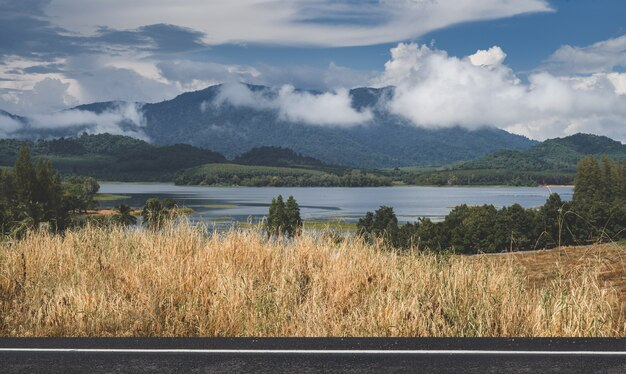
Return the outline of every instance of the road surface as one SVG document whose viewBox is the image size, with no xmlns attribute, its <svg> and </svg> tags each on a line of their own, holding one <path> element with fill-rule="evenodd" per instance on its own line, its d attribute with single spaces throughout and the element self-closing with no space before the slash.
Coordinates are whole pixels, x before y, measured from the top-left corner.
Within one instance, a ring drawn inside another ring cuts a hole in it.
<svg viewBox="0 0 626 374">
<path fill-rule="evenodd" d="M 292 338 L 253 339 L 249 338 L 171 339 L 140 339 L 45 338 L 41 339 L 0 339 L 0 373 L 208 373 L 215 372 L 244 373 L 301 373 L 324 372 L 363 373 L 396 372 L 503 373 L 626 373 L 626 339 L 458 339 L 436 338 L 427 339 L 319 338 L 310 339 Z"/>
</svg>

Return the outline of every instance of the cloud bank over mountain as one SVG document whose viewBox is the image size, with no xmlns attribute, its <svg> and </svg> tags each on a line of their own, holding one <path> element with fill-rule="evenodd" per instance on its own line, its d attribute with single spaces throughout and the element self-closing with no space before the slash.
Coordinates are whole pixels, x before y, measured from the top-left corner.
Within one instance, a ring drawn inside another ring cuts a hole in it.
<svg viewBox="0 0 626 374">
<path fill-rule="evenodd" d="M 0 136 L 12 137 L 24 132 L 29 132 L 39 134 L 53 134 L 60 130 L 72 130 L 75 135 L 84 132 L 92 134 L 109 133 L 115 135 L 123 135 L 130 136 L 144 140 L 149 140 L 149 137 L 145 134 L 146 120 L 141 109 L 141 105 L 119 102 L 100 112 L 79 109 L 67 110 L 46 114 L 35 114 L 19 121 L 0 113 Z"/>
<path fill-rule="evenodd" d="M 401 43 L 391 50 L 392 58 L 385 65 L 385 72 L 378 80 L 378 85 L 393 85 L 397 87 L 394 97 L 387 104 L 391 112 L 409 119 L 417 126 L 432 127 L 450 127 L 459 125 L 470 129 L 490 125 L 535 139 L 542 139 L 582 132 L 591 132 L 605 134 L 617 139 L 626 140 L 626 127 L 620 124 L 626 123 L 626 93 L 624 86 L 626 75 L 618 73 L 575 76 L 558 75 L 547 72 L 536 72 L 528 75 L 528 82 L 522 81 L 515 72 L 504 64 L 505 54 L 498 45 L 463 58 L 449 56 L 446 52 L 423 45 Z"/>
<path fill-rule="evenodd" d="M 285 85 L 278 89 L 272 94 L 262 91 L 253 91 L 244 84 L 226 84 L 221 89 L 219 95 L 212 104 L 218 107 L 226 103 L 236 106 L 250 107 L 259 110 L 276 110 L 282 120 L 292 122 L 323 126 L 348 126 L 364 124 L 374 118 L 370 109 L 359 111 L 353 108 L 348 90 L 342 89 L 335 92 L 327 92 L 318 94 L 304 91 L 297 91 L 293 86 Z M 203 112 L 210 108 L 209 103 L 203 102 L 202 106 Z"/>
</svg>

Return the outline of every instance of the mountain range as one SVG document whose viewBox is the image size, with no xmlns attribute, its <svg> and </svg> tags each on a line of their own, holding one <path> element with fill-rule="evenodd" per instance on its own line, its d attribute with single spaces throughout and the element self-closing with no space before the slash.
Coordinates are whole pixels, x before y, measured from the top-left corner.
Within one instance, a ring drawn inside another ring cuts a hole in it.
<svg viewBox="0 0 626 374">
<path fill-rule="evenodd" d="M 355 88 L 348 92 L 352 108 L 359 113 L 368 112 L 372 115 L 362 123 L 348 126 L 328 124 L 321 125 L 283 116 L 277 108 L 267 105 L 244 104 L 222 99 L 223 85 L 215 85 L 199 91 L 184 93 L 171 100 L 155 103 L 104 102 L 83 105 L 52 115 L 48 126 L 45 116 L 40 116 L 36 126 L 30 118 L 15 116 L 5 112 L 0 115 L 22 124 L 22 128 L 8 136 L 29 139 L 75 136 L 83 132 L 102 132 L 111 128 L 120 133 L 141 138 L 157 145 L 187 144 L 218 152 L 231 159 L 253 148 L 267 146 L 284 147 L 331 164 L 365 168 L 373 168 L 424 165 L 440 165 L 477 158 L 499 150 L 523 151 L 535 145 L 535 141 L 491 127 L 470 130 L 460 127 L 431 129 L 416 126 L 408 120 L 390 113 L 384 105 L 386 99 L 392 95 L 394 88 Z M 269 102 L 279 95 L 279 89 L 262 86 L 240 85 L 255 97 Z M 75 121 L 70 125 L 58 126 L 65 119 Z M 323 93 L 295 90 L 314 96 Z M 125 114 L 128 108 L 136 109 L 137 113 Z M 103 125 L 93 126 L 99 120 L 109 121 Z"/>
</svg>

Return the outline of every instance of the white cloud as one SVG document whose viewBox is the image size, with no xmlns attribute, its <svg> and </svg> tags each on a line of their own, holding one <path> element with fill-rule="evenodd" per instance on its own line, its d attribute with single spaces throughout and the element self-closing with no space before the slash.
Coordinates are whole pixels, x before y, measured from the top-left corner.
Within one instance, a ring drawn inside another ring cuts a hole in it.
<svg viewBox="0 0 626 374">
<path fill-rule="evenodd" d="M 606 74 L 606 78 L 610 81 L 614 88 L 615 93 L 621 95 L 626 95 L 626 73 L 608 73 L 610 74 Z"/>
<path fill-rule="evenodd" d="M 626 67 L 626 34 L 619 37 L 598 42 L 588 46 L 583 47 L 579 47 L 567 45 L 562 46 L 549 57 L 542 68 L 549 70 L 557 74 L 590 74 L 600 72 L 610 72 L 616 67 Z"/>
<path fill-rule="evenodd" d="M 104 55 L 78 55 L 67 58 L 66 67 L 68 71 L 67 76 L 75 81 L 77 95 L 81 103 L 86 103 L 102 101 L 128 101 L 151 102 L 160 101 L 171 98 L 180 93 L 180 89 L 163 77 L 153 61 L 141 54 L 130 54 L 112 57 Z"/>
<path fill-rule="evenodd" d="M 567 135 L 577 132 L 591 132 L 603 134 L 626 141 L 626 97 L 623 93 L 624 77 L 620 74 L 598 74 L 586 77 L 558 77 L 545 72 L 530 75 L 528 84 L 521 82 L 513 71 L 495 58 L 484 59 L 495 64 L 474 64 L 470 57 L 462 58 L 448 56 L 446 52 L 412 44 L 400 44 L 391 50 L 392 58 L 385 66 L 385 72 L 377 81 L 378 85 L 393 84 L 397 86 L 394 96 L 387 104 L 391 112 L 411 120 L 416 126 L 431 127 L 463 126 L 471 129 L 486 126 L 494 126 L 536 139 Z M 500 53 L 487 53 L 492 56 Z M 491 47 L 490 51 L 499 51 Z"/>
<path fill-rule="evenodd" d="M 149 140 L 143 130 L 147 124 L 139 105 L 133 104 L 120 103 L 120 104 L 100 113 L 82 110 L 69 110 L 48 114 L 36 114 L 26 118 L 26 125 L 0 114 L 0 135 L 10 137 L 23 130 L 27 129 L 50 130 L 64 130 L 68 133 L 74 135 L 84 132 L 93 134 L 106 133 L 130 136 L 145 140 Z"/>
<path fill-rule="evenodd" d="M 6 116 L 0 113 L 0 137 L 6 137 L 13 133 L 17 131 L 22 127 L 21 123 L 8 116 Z"/>
<path fill-rule="evenodd" d="M 358 5 L 351 1 L 317 0 L 220 0 L 199 2 L 195 0 L 179 0 L 175 2 L 167 0 L 112 0 L 105 2 L 98 2 L 78 0 L 52 0 L 45 10 L 59 25 L 70 30 L 90 34 L 98 24 L 117 29 L 135 29 L 147 25 L 165 23 L 185 27 L 204 32 L 206 36 L 204 41 L 209 44 L 240 43 L 265 43 L 291 45 L 314 45 L 337 46 L 371 45 L 415 38 L 431 31 L 462 22 L 502 18 L 525 13 L 552 11 L 546 0 L 381 0 L 377 2 L 368 1 Z"/>
<path fill-rule="evenodd" d="M 4 107 L 8 110 L 12 112 L 21 114 L 26 113 L 39 113 L 48 112 L 52 110 L 59 110 L 78 103 L 77 98 L 70 94 L 71 81 L 48 77 L 36 82 L 33 87 L 22 90 L 13 90 L 1 96 L 5 104 Z"/>
<path fill-rule="evenodd" d="M 283 86 L 280 90 L 277 100 L 281 117 L 289 121 L 296 122 L 302 122 L 315 125 L 357 125 L 371 120 L 373 116 L 370 110 L 358 111 L 351 107 L 351 98 L 347 90 L 343 89 L 332 93 L 325 93 L 316 95 L 306 92 L 296 92 L 292 86 Z"/>
<path fill-rule="evenodd" d="M 262 74 L 255 68 L 250 66 L 221 64 L 210 62 L 206 62 L 183 60 L 160 61 L 157 65 L 162 77 L 173 83 L 179 87 L 181 91 L 196 90 L 204 88 L 208 86 L 226 82 L 240 82 L 238 81 L 253 82 Z"/>
<path fill-rule="evenodd" d="M 468 57 L 472 64 L 476 66 L 488 66 L 499 65 L 505 61 L 506 55 L 502 49 L 498 46 L 494 46 L 487 50 L 479 50 L 475 53 L 469 56 Z"/>
<path fill-rule="evenodd" d="M 253 92 L 247 86 L 240 84 L 225 84 L 222 88 L 218 97 L 214 100 L 213 105 L 220 106 L 226 103 L 237 106 L 244 106 L 262 110 L 276 110 L 280 118 L 287 121 L 296 122 L 312 125 L 331 126 L 350 126 L 362 124 L 369 121 L 374 117 L 370 109 L 358 111 L 351 106 L 351 98 L 347 90 L 341 89 L 334 92 L 328 92 L 320 94 L 313 94 L 308 92 L 296 91 L 293 86 L 284 85 L 276 92 L 259 91 Z M 204 102 L 200 109 L 208 111 L 208 106 Z"/>
<path fill-rule="evenodd" d="M 113 108 L 100 113 L 95 113 L 90 111 L 78 110 L 70 110 L 44 115 L 35 115 L 29 118 L 29 125 L 38 129 L 61 129 L 79 127 L 81 132 L 84 131 L 95 134 L 102 133 L 107 133 L 119 135 L 126 135 L 138 138 L 147 139 L 146 135 L 140 129 L 146 126 L 146 122 L 139 105 L 131 104 L 121 104 Z"/>
<path fill-rule="evenodd" d="M 234 83 L 230 84 L 225 84 L 220 88 L 220 92 L 212 104 L 219 106 L 223 105 L 225 102 L 235 106 L 244 106 L 262 110 L 267 109 L 272 109 L 277 108 L 276 101 L 275 99 L 268 97 L 261 92 L 252 92 L 245 84 Z M 207 106 L 205 104 L 205 111 Z"/>
</svg>

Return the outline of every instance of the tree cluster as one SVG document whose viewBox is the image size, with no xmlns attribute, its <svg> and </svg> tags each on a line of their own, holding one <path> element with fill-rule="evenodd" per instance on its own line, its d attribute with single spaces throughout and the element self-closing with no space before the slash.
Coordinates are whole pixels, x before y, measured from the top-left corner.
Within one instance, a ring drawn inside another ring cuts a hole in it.
<svg viewBox="0 0 626 374">
<path fill-rule="evenodd" d="M 89 210 L 97 208 L 98 204 L 94 199 L 100 187 L 97 181 L 92 177 L 80 177 L 74 176 L 67 179 L 64 183 L 64 196 L 69 210 L 75 213 L 85 213 Z"/>
<path fill-rule="evenodd" d="M 47 225 L 51 231 L 57 232 L 66 229 L 70 223 L 70 211 L 83 211 L 93 206 L 93 198 L 100 186 L 92 179 L 73 179 L 64 184 L 59 173 L 53 169 L 49 161 L 39 160 L 36 165 L 32 162 L 28 148 L 22 148 L 13 168 L 0 171 L 0 233 L 20 235 L 28 230 L 39 228 L 43 225 Z"/>
<path fill-rule="evenodd" d="M 301 232 L 303 223 L 300 214 L 300 209 L 298 204 L 293 196 L 289 196 L 286 203 L 284 201 L 282 195 L 278 195 L 278 197 L 272 199 L 269 209 L 269 213 L 266 221 L 265 222 L 265 229 L 269 235 L 280 235 L 291 238 L 300 234 Z"/>
<path fill-rule="evenodd" d="M 176 202 L 172 199 L 168 198 L 165 199 L 151 198 L 146 201 L 142 213 L 143 225 L 148 228 L 153 230 L 157 230 L 163 227 L 166 222 L 175 215 Z"/>
<path fill-rule="evenodd" d="M 367 240 L 382 239 L 389 247 L 402 248 L 418 247 L 438 251 L 451 251 L 470 254 L 481 252 L 487 253 L 548 248 L 563 245 L 578 245 L 604 241 L 626 239 L 626 164 L 613 162 L 607 158 L 597 160 L 593 157 L 588 157 L 580 161 L 577 170 L 573 202 L 563 202 L 557 193 L 551 194 L 544 205 L 535 209 L 526 209 L 517 204 L 499 209 L 492 205 L 474 206 L 461 205 L 456 207 L 439 223 L 424 217 L 417 222 L 399 226 L 392 208 L 383 206 L 374 213 L 369 212 L 357 224 L 358 230 Z"/>
</svg>

